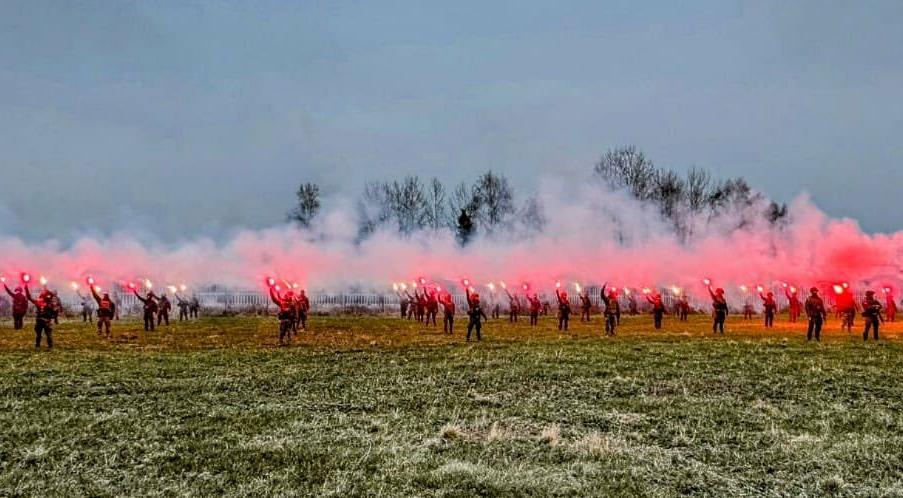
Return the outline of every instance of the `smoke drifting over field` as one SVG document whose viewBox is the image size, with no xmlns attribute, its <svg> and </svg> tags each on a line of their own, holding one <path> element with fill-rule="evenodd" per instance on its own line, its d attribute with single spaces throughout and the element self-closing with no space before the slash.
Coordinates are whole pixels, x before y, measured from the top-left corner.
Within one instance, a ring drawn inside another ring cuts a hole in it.
<svg viewBox="0 0 903 498">
<path fill-rule="evenodd" d="M 633 287 L 677 285 L 700 297 L 704 291 L 701 279 L 708 276 L 718 286 L 790 283 L 799 286 L 844 280 L 856 285 L 898 285 L 903 233 L 871 236 L 862 232 L 855 221 L 828 218 L 803 195 L 790 205 L 790 216 L 780 225 L 771 225 L 761 214 L 762 205 L 741 207 L 717 217 L 701 215 L 691 220 L 693 239 L 685 243 L 655 210 L 623 193 L 589 185 L 580 186 L 544 181 L 538 196 L 549 219 L 542 234 L 530 236 L 480 236 L 463 249 L 450 231 L 419 232 L 407 237 L 379 230 L 361 242 L 357 237 L 353 210 L 342 206 L 323 213 L 309 231 L 287 226 L 239 233 L 223 244 L 203 239 L 176 245 L 144 244 L 126 233 L 104 239 L 84 238 L 66 247 L 52 241 L 31 245 L 10 234 L 0 237 L 0 272 L 13 282 L 23 270 L 48 277 L 52 286 L 61 289 L 92 274 L 101 286 L 147 278 L 159 285 L 196 285 L 213 283 L 248 288 L 262 287 L 264 276 L 275 276 L 314 290 L 354 288 L 388 290 L 393 282 L 410 281 L 420 276 L 439 282 L 455 283 L 465 276 L 478 285 L 501 280 L 514 284 L 525 282 L 538 291 L 553 289 L 555 282 L 607 283 Z"/>
</svg>

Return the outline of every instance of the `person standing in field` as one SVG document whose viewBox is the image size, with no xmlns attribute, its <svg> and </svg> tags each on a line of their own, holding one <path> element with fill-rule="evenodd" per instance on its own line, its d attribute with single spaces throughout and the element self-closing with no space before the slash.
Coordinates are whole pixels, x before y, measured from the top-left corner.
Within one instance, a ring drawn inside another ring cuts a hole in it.
<svg viewBox="0 0 903 498">
<path fill-rule="evenodd" d="M 12 311 L 14 326 L 14 330 L 20 330 L 24 328 L 24 317 L 28 311 L 28 298 L 23 294 L 23 290 L 21 286 L 16 286 L 15 291 L 11 291 L 4 281 L 3 285 L 6 291 L 10 295 L 12 302 Z"/>
<path fill-rule="evenodd" d="M 116 306 L 108 293 L 104 293 L 102 298 L 98 293 L 94 285 L 90 286 L 93 297 L 98 306 L 97 313 L 98 320 L 97 325 L 97 329 L 98 335 L 102 335 L 104 330 L 108 339 L 111 337 L 111 322 L 116 313 Z"/>
<path fill-rule="evenodd" d="M 164 292 L 160 297 L 158 306 L 157 325 L 160 326 L 163 322 L 167 326 L 169 326 L 169 313 L 172 307 L 171 303 L 167 297 Z"/>
<path fill-rule="evenodd" d="M 897 309 L 897 307 L 894 296 L 892 290 L 888 288 L 885 295 L 885 314 L 887 322 L 894 322 Z"/>
<path fill-rule="evenodd" d="M 605 324 L 604 328 L 606 336 L 614 336 L 617 323 L 617 317 L 620 311 L 620 305 L 618 301 L 618 297 L 615 288 L 611 289 L 607 295 L 606 292 L 606 288 L 607 284 L 604 284 L 600 293 L 600 297 L 605 306 L 604 315 Z"/>
<path fill-rule="evenodd" d="M 272 301 L 278 308 L 277 317 L 279 321 L 279 346 L 284 346 L 286 343 L 286 338 L 290 336 L 295 317 L 296 304 L 291 290 L 287 290 L 284 295 L 280 295 L 275 286 L 270 286 L 269 291 L 270 297 Z"/>
<path fill-rule="evenodd" d="M 542 308 L 542 303 L 535 292 L 531 298 L 528 294 L 527 298 L 529 302 L 530 312 L 530 326 L 538 326 L 538 317 Z"/>
<path fill-rule="evenodd" d="M 469 318 L 467 332 L 467 341 L 469 342 L 471 337 L 472 331 L 476 330 L 476 337 L 478 341 L 481 341 L 481 337 L 482 319 L 488 319 L 483 311 L 480 301 L 480 297 L 478 293 L 474 292 L 472 293 L 468 287 L 466 290 L 466 297 L 468 304 L 468 316 Z"/>
<path fill-rule="evenodd" d="M 36 308 L 35 337 L 35 348 L 39 350 L 41 343 L 42 335 L 46 337 L 46 341 L 48 349 L 53 347 L 52 327 L 54 318 L 56 314 L 52 294 L 46 290 L 42 291 L 37 299 L 33 298 L 27 284 L 25 284 L 25 296 Z"/>
<path fill-rule="evenodd" d="M 567 292 L 556 288 L 556 294 L 558 301 L 559 310 L 558 317 L 559 318 L 558 327 L 558 331 L 568 331 L 569 322 L 569 318 L 571 311 L 570 305 Z"/>
<path fill-rule="evenodd" d="M 80 291 L 76 289 L 76 293 L 80 300 L 81 312 L 83 319 L 83 323 L 92 322 L 93 324 L 93 313 L 92 300 L 86 296 L 82 295 Z"/>
<path fill-rule="evenodd" d="M 759 295 L 763 302 L 764 324 L 766 328 L 773 328 L 775 315 L 777 310 L 777 304 L 773 292 L 769 291 L 766 295 L 759 291 Z"/>
<path fill-rule="evenodd" d="M 677 305 L 679 321 L 687 321 L 690 308 L 687 296 L 685 294 L 680 296 Z"/>
<path fill-rule="evenodd" d="M 175 297 L 177 301 L 177 306 L 179 309 L 179 320 L 180 322 L 189 320 L 189 310 L 191 305 L 190 301 L 184 299 L 176 293 Z"/>
<path fill-rule="evenodd" d="M 591 318 L 591 310 L 592 304 L 587 291 L 586 290 L 582 293 L 578 294 L 581 304 L 581 315 L 580 319 L 582 323 L 584 321 L 589 322 Z"/>
<path fill-rule="evenodd" d="M 724 327 L 728 311 L 728 305 L 724 296 L 724 289 L 718 288 L 713 291 L 711 287 L 708 288 L 712 300 L 713 314 L 713 333 L 719 333 L 724 334 Z"/>
<path fill-rule="evenodd" d="M 143 306 L 144 331 L 155 331 L 155 316 L 158 310 L 158 305 L 156 296 L 152 291 L 148 291 L 145 297 L 141 297 L 136 289 L 132 289 L 134 294 L 138 300 L 142 302 Z"/>
<path fill-rule="evenodd" d="M 192 318 L 199 318 L 200 303 L 196 295 L 192 295 L 189 311 L 189 316 Z"/>
<path fill-rule="evenodd" d="M 793 324 L 797 322 L 801 312 L 801 304 L 794 287 L 785 287 L 785 294 L 788 300 L 789 321 Z"/>
<path fill-rule="evenodd" d="M 455 304 L 450 293 L 446 293 L 442 298 L 441 303 L 443 311 L 443 329 L 445 333 L 453 334 L 455 308 Z"/>
<path fill-rule="evenodd" d="M 646 294 L 646 299 L 652 306 L 652 312 L 654 320 L 654 328 L 658 330 L 662 327 L 663 316 L 665 311 L 665 306 L 663 303 L 662 296 L 657 292 L 651 295 Z"/>
<path fill-rule="evenodd" d="M 426 298 L 426 302 L 425 306 L 426 312 L 426 325 L 430 325 L 430 323 L 435 327 L 438 325 L 436 320 L 439 309 L 439 298 L 437 290 L 429 290 L 431 291 L 424 290 L 424 294 Z"/>
<path fill-rule="evenodd" d="M 310 306 L 310 301 L 304 289 L 300 290 L 296 300 L 297 314 L 296 316 L 295 331 L 299 328 L 302 330 L 306 330 L 306 324 L 309 314 Z"/>
<path fill-rule="evenodd" d="M 509 322 L 514 323 L 518 321 L 518 317 L 520 305 L 517 295 L 512 295 L 506 288 L 505 291 L 508 297 L 509 301 Z"/>
<path fill-rule="evenodd" d="M 878 300 L 874 298 L 875 292 L 869 289 L 866 293 L 862 303 L 863 310 L 862 314 L 865 320 L 863 336 L 864 341 L 868 340 L 869 331 L 873 329 L 873 336 L 876 341 L 879 339 L 879 325 L 882 320 L 882 306 Z"/>
<path fill-rule="evenodd" d="M 811 340 L 814 334 L 816 341 L 820 343 L 820 335 L 822 327 L 827 316 L 826 309 L 823 301 L 819 295 L 816 287 L 810 288 L 810 294 L 805 303 L 805 310 L 808 320 L 807 341 Z"/>
</svg>

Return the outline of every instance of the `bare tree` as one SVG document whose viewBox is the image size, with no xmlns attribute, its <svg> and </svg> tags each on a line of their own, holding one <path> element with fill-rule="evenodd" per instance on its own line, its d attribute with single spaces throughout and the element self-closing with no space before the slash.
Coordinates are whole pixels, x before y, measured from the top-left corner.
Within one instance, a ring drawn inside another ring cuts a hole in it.
<svg viewBox="0 0 903 498">
<path fill-rule="evenodd" d="M 627 188 L 633 196 L 640 200 L 648 200 L 652 192 L 656 175 L 656 170 L 652 161 L 646 158 L 643 152 L 638 150 L 635 146 L 628 146 L 607 151 L 600 159 L 594 167 L 594 171 L 614 188 Z"/>
<path fill-rule="evenodd" d="M 296 193 L 297 202 L 295 206 L 288 214 L 289 221 L 294 221 L 302 227 L 308 228 L 318 213 L 321 207 L 319 185 L 312 183 L 302 183 L 299 187 Z"/>
<path fill-rule="evenodd" d="M 711 176 L 707 171 L 694 167 L 688 171 L 686 178 L 686 187 L 685 196 L 689 209 L 693 212 L 700 212 L 706 204 L 706 200 L 710 193 L 710 189 L 712 185 L 712 180 Z"/>
<path fill-rule="evenodd" d="M 436 230 L 454 225 L 448 214 L 448 197 L 445 187 L 437 177 L 431 179 L 426 191 L 426 199 L 424 207 L 424 211 L 425 225 L 429 228 Z"/>
<path fill-rule="evenodd" d="M 401 182 L 395 181 L 388 188 L 391 211 L 397 223 L 399 232 L 406 235 L 424 227 L 426 217 L 425 212 L 426 196 L 423 185 L 418 176 L 407 176 Z"/>
<path fill-rule="evenodd" d="M 477 218 L 481 226 L 486 233 L 491 233 L 510 223 L 515 212 L 513 197 L 513 192 L 506 177 L 490 171 L 480 176 L 473 189 L 480 202 L 480 208 L 477 212 Z"/>
</svg>

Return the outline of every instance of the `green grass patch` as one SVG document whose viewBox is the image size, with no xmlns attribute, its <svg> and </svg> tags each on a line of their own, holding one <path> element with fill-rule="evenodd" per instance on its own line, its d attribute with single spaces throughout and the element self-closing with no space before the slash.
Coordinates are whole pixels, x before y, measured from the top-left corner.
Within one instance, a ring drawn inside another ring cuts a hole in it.
<svg viewBox="0 0 903 498">
<path fill-rule="evenodd" d="M 903 327 L 890 324 L 881 342 L 863 344 L 861 335 L 842 333 L 834 320 L 821 344 L 807 343 L 802 326 L 783 323 L 771 332 L 732 316 L 726 336 L 712 336 L 707 317 L 697 316 L 684 324 L 667 320 L 664 332 L 652 331 L 650 317 L 628 318 L 615 338 L 601 337 L 601 318 L 589 324 L 573 323 L 571 333 L 560 335 L 549 317 L 537 328 L 500 321 L 488 322 L 482 343 L 465 343 L 461 318 L 454 335 L 391 317 L 312 317 L 310 332 L 303 332 L 286 348 L 277 347 L 274 318 L 208 318 L 144 333 L 136 321 L 117 322 L 110 342 L 79 322 L 65 322 L 55 331 L 56 350 L 34 352 L 32 331 L 12 331 L 9 321 L 0 324 L 0 495 L 333 495 L 504 496 L 527 495 L 738 495 L 838 495 L 897 496 L 903 494 L 903 352 L 898 336 Z"/>
</svg>

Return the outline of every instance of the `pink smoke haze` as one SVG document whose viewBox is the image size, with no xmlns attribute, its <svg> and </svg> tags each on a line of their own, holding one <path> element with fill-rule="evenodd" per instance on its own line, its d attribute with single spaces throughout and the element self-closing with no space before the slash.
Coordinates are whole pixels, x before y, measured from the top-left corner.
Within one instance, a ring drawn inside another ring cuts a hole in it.
<svg viewBox="0 0 903 498">
<path fill-rule="evenodd" d="M 377 232 L 363 242 L 355 243 L 353 217 L 346 210 L 323 213 L 320 224 L 308 232 L 286 226 L 241 233 L 221 245 L 205 238 L 174 246 L 141 244 L 125 233 L 101 240 L 84 238 L 66 248 L 53 241 L 29 245 L 13 235 L 0 237 L 0 272 L 9 282 L 18 281 L 21 272 L 47 276 L 53 288 L 63 289 L 92 275 L 99 286 L 109 287 L 111 283 L 150 280 L 161 290 L 170 285 L 216 284 L 265 290 L 267 276 L 313 290 L 342 290 L 352 288 L 390 292 L 394 281 L 410 283 L 421 277 L 451 290 L 466 278 L 478 290 L 493 282 L 516 282 L 528 285 L 531 292 L 550 292 L 560 280 L 563 286 L 599 284 L 633 288 L 678 286 L 691 296 L 708 296 L 703 279 L 710 278 L 713 286 L 739 292 L 739 285 L 774 287 L 787 283 L 801 289 L 844 281 L 860 286 L 899 288 L 903 233 L 867 235 L 853 220 L 828 218 L 803 195 L 791 204 L 788 223 L 777 229 L 761 219 L 741 229 L 734 229 L 743 212 L 711 219 L 703 214 L 692 220 L 693 243 L 683 244 L 656 212 L 620 193 L 547 182 L 539 194 L 549 220 L 543 234 L 478 238 L 462 250 L 450 232 L 421 232 L 405 238 L 388 232 Z"/>
</svg>

